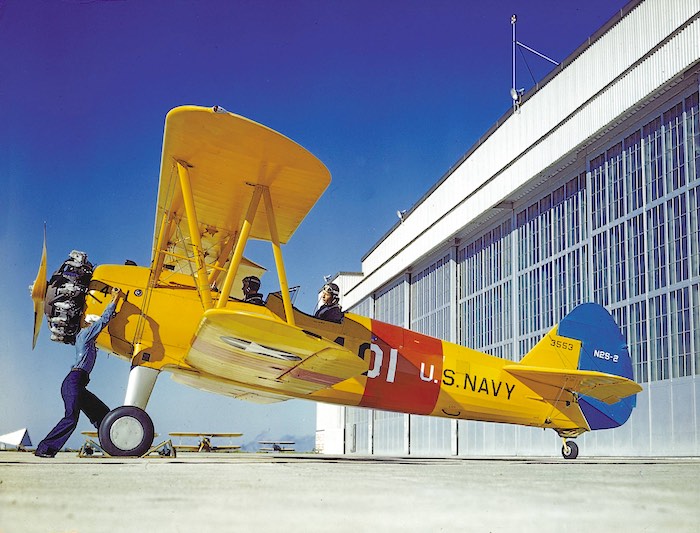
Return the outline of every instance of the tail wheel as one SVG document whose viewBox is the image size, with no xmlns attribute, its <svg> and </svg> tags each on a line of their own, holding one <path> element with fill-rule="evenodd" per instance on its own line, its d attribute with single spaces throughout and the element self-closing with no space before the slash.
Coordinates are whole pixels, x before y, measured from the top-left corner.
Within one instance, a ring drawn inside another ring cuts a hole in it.
<svg viewBox="0 0 700 533">
<path fill-rule="evenodd" d="M 104 451 L 113 456 L 134 456 L 139 457 L 145 454 L 152 446 L 154 435 L 154 427 L 150 416 L 143 410 L 134 406 L 121 406 L 109 412 L 105 417 L 99 427 L 99 438 L 100 444 Z"/>
<path fill-rule="evenodd" d="M 572 441 L 565 441 L 562 447 L 562 454 L 565 459 L 573 459 L 577 458 L 579 449 L 576 443 Z"/>
</svg>

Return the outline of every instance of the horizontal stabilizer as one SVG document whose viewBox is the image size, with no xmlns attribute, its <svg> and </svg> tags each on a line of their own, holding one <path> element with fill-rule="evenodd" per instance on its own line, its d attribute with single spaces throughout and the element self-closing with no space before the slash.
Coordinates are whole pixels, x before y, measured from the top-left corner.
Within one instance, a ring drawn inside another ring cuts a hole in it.
<svg viewBox="0 0 700 533">
<path fill-rule="evenodd" d="M 524 382 L 531 388 L 539 393 L 550 392 L 552 387 L 559 390 L 563 389 L 594 398 L 608 404 L 614 404 L 622 399 L 642 391 L 642 387 L 635 382 L 626 378 L 596 371 L 587 370 L 561 369 L 526 366 L 514 364 L 505 366 L 504 370 Z M 549 394 L 543 394 L 545 398 Z"/>
</svg>

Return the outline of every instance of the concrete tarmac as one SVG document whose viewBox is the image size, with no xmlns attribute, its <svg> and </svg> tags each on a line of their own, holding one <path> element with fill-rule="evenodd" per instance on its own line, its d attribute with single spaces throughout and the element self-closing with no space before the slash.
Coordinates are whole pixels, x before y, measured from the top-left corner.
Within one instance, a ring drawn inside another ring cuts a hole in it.
<svg viewBox="0 0 700 533">
<path fill-rule="evenodd" d="M 0 533 L 49 532 L 183 532 L 187 531 L 286 532 L 439 532 L 491 532 L 550 531 L 555 532 L 700 531 L 700 508 L 697 490 L 700 483 L 700 458 L 581 458 L 571 461 L 555 458 L 403 458 L 328 456 L 311 454 L 179 453 L 177 458 L 79 458 L 73 453 L 61 453 L 54 459 L 40 459 L 28 453 L 0 452 Z"/>
</svg>

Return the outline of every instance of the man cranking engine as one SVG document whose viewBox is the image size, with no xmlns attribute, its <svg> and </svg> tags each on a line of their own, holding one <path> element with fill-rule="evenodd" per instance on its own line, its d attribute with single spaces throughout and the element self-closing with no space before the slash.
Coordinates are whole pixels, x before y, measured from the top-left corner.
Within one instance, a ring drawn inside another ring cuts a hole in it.
<svg viewBox="0 0 700 533">
<path fill-rule="evenodd" d="M 117 288 L 112 288 L 112 299 L 101 315 L 86 315 L 81 323 L 81 316 L 88 285 L 92 274 L 92 266 L 87 260 L 87 256 L 84 252 L 72 251 L 70 256 L 53 275 L 47 288 L 46 295 L 45 313 L 52 333 L 51 339 L 67 344 L 74 344 L 76 351 L 76 361 L 60 387 L 65 409 L 65 415 L 38 445 L 34 455 L 41 457 L 53 458 L 65 444 L 77 426 L 79 415 L 82 410 L 87 415 L 93 425 L 97 428 L 110 410 L 108 406 L 86 388 L 89 381 L 89 376 L 95 364 L 97 353 L 95 339 L 115 314 L 116 304 L 122 292 Z"/>
</svg>

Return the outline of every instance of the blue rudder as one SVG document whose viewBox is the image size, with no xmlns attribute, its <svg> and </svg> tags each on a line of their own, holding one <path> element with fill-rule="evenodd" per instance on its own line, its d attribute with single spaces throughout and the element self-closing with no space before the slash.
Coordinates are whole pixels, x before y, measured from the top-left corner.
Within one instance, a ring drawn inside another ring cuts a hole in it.
<svg viewBox="0 0 700 533">
<path fill-rule="evenodd" d="M 559 335 L 580 340 L 582 345 L 578 369 L 596 371 L 620 376 L 633 380 L 632 363 L 626 342 L 613 318 L 605 308 L 595 303 L 587 303 L 578 306 L 561 320 L 558 329 Z M 630 396 L 614 404 L 610 405 L 582 394 L 579 398 L 579 405 L 592 430 L 618 427 L 626 422 L 636 404 L 636 395 Z"/>
</svg>

